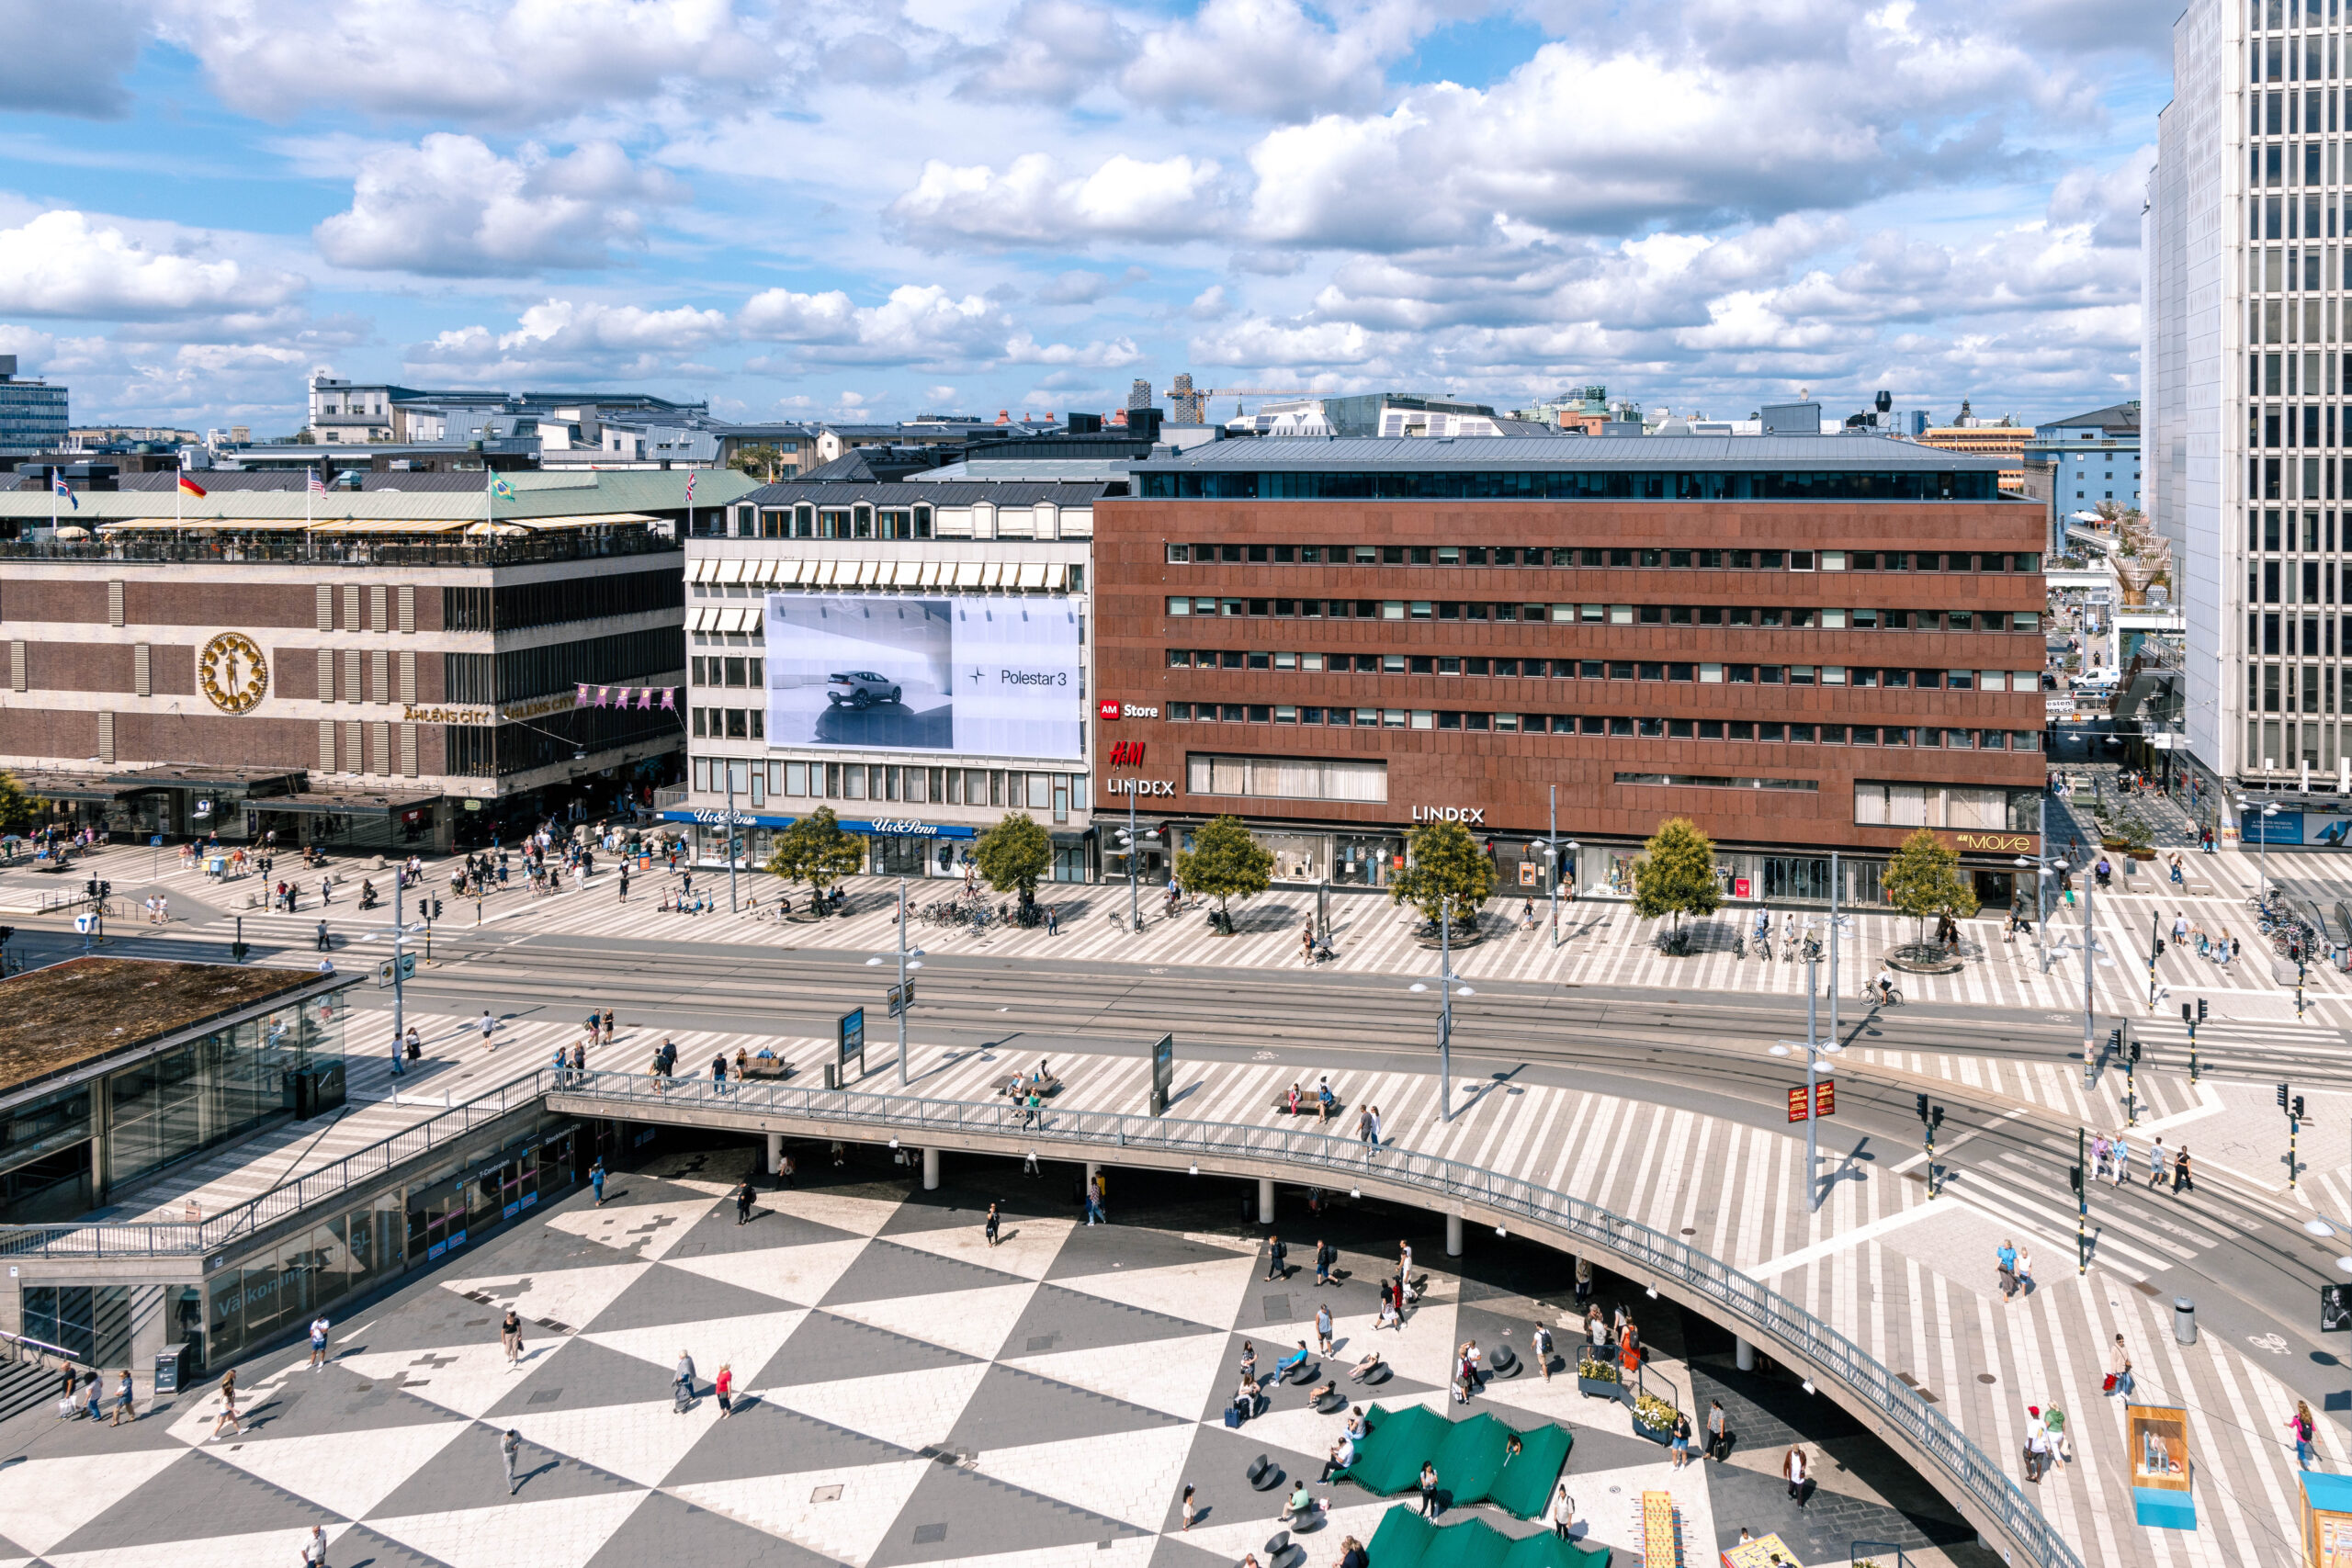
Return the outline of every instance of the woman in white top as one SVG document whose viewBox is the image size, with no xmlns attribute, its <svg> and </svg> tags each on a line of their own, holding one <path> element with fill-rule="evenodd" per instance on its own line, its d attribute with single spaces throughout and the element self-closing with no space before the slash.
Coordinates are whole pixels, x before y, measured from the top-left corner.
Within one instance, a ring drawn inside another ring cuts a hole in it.
<svg viewBox="0 0 2352 1568">
<path fill-rule="evenodd" d="M 1563 1540 L 1569 1539 L 1574 1519 L 1573 1502 L 1564 1479 L 1558 1485 L 1552 1499 L 1547 1516 L 1557 1538 Z"/>
<path fill-rule="evenodd" d="M 1792 1446 L 1784 1457 L 1782 1471 L 1788 1488 L 1788 1497 L 1803 1506 L 1807 1495 L 1808 1468 L 1806 1455 L 1802 1448 Z"/>
</svg>

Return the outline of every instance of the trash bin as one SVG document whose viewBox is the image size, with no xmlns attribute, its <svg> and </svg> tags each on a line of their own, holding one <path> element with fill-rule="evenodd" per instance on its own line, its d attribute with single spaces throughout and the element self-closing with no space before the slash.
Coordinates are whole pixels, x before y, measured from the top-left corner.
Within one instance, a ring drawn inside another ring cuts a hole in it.
<svg viewBox="0 0 2352 1568">
<path fill-rule="evenodd" d="M 823 1087 L 830 1090 L 837 1090 L 842 1087 L 840 1064 L 829 1062 L 823 1065 Z"/>
<path fill-rule="evenodd" d="M 2198 1334 L 2194 1303 L 2189 1298 L 2177 1297 L 2174 1303 L 2174 1332 L 2177 1342 L 2182 1346 L 2192 1346 L 2197 1343 Z"/>
<path fill-rule="evenodd" d="M 186 1385 L 188 1376 L 194 1370 L 193 1348 L 186 1340 L 164 1348 L 157 1352 L 154 1368 L 153 1392 L 156 1397 L 175 1393 Z"/>
</svg>

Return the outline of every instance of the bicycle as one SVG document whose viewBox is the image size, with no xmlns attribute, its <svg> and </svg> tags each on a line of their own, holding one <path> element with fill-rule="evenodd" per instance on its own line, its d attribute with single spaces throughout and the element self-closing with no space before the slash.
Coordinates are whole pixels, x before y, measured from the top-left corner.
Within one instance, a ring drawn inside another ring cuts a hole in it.
<svg viewBox="0 0 2352 1568">
<path fill-rule="evenodd" d="M 1857 992 L 1857 999 L 1890 1007 L 1903 1005 L 1905 999 L 1903 992 L 1897 987 L 1889 987 L 1883 992 L 1876 984 L 1865 981 Z"/>
</svg>

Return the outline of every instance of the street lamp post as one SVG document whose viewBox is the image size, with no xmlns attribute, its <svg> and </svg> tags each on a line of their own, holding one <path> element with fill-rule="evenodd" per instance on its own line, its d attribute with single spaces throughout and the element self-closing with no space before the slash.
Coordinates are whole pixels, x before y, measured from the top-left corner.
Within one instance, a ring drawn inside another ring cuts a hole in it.
<svg viewBox="0 0 2352 1568">
<path fill-rule="evenodd" d="M 1438 988 L 1441 1001 L 1438 1042 L 1442 1122 L 1451 1123 L 1450 1037 L 1452 1025 L 1451 1002 L 1454 996 L 1467 998 L 1476 994 L 1452 969 L 1450 955 L 1451 910 L 1442 906 L 1439 922 L 1441 929 L 1441 972 L 1434 981 L 1415 980 L 1408 988 L 1412 993 L 1426 993 L 1433 982 Z"/>
<path fill-rule="evenodd" d="M 907 946 L 908 897 L 906 877 L 901 874 L 899 898 L 896 952 L 892 954 L 869 956 L 866 966 L 877 966 L 895 958 L 899 980 L 897 1005 L 893 1010 L 897 1022 L 899 1082 L 903 1088 L 909 1081 L 907 1016 L 911 1005 L 907 990 L 910 972 L 922 967 L 922 950 Z"/>
<path fill-rule="evenodd" d="M 1837 1053 L 1842 1048 L 1835 1039 L 1824 1043 L 1818 1039 L 1814 995 L 1818 956 L 1808 955 L 1808 1037 L 1802 1044 L 1806 1054 L 1807 1196 L 1809 1212 L 1817 1212 L 1821 1201 L 1818 1165 L 1817 1129 L 1819 1099 L 1817 1090 L 1820 1057 Z M 1773 1044 L 1769 1053 L 1777 1056 L 1787 1056 L 1796 1043 L 1785 1042 Z"/>
<path fill-rule="evenodd" d="M 2274 803 L 2267 803 L 2261 807 L 2260 816 L 2266 821 L 2260 831 L 2258 852 L 2258 882 L 2257 903 L 2267 898 L 2267 852 L 2268 833 L 2266 820 L 2278 815 L 2279 807 Z M 2241 795 L 2237 803 L 2242 814 L 2254 808 L 2250 801 Z"/>
<path fill-rule="evenodd" d="M 1139 913 L 1139 857 L 1144 838 L 1157 839 L 1157 830 L 1148 834 L 1141 832 L 1138 828 L 1135 795 L 1131 793 L 1129 798 L 1129 824 L 1124 831 L 1124 840 L 1130 871 L 1130 928 L 1139 933 L 1144 925 Z"/>
<path fill-rule="evenodd" d="M 734 807 L 733 765 L 731 761 L 722 761 L 726 780 L 727 816 L 724 832 L 728 864 L 730 914 L 737 911 L 737 862 L 739 858 L 738 825 Z"/>
<path fill-rule="evenodd" d="M 1542 841 L 1548 864 L 1549 907 L 1551 946 L 1555 949 L 1559 944 L 1559 882 L 1563 874 L 1573 874 L 1574 855 L 1579 846 L 1574 840 L 1561 840 L 1557 835 L 1556 814 L 1557 786 L 1554 784 L 1551 788 L 1547 834 Z M 1564 849 L 1569 852 L 1565 862 L 1560 852 Z"/>
</svg>

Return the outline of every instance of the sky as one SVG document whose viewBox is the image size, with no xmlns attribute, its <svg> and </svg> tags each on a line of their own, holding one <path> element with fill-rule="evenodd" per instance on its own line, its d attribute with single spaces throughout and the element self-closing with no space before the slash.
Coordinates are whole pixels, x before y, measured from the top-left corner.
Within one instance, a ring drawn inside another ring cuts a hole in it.
<svg viewBox="0 0 2352 1568">
<path fill-rule="evenodd" d="M 246 424 L 262 439 L 299 428 L 312 372 L 431 388 L 639 390 L 697 399 L 735 421 L 1113 410 L 1136 378 L 1232 389 L 1450 392 L 1510 409 L 1593 383 L 1654 409 L 1736 418 L 1807 390 L 1840 417 L 1885 389 L 1901 407 L 2043 419 L 2138 396 L 2140 208 L 2170 74 L 2170 7 L 2136 0 L 872 0 L 850 6 L 723 0 L 0 0 L 0 352 L 71 391 L 75 423 Z M 1212 400 L 1216 418 L 1261 400 L 1234 391 Z"/>
</svg>

